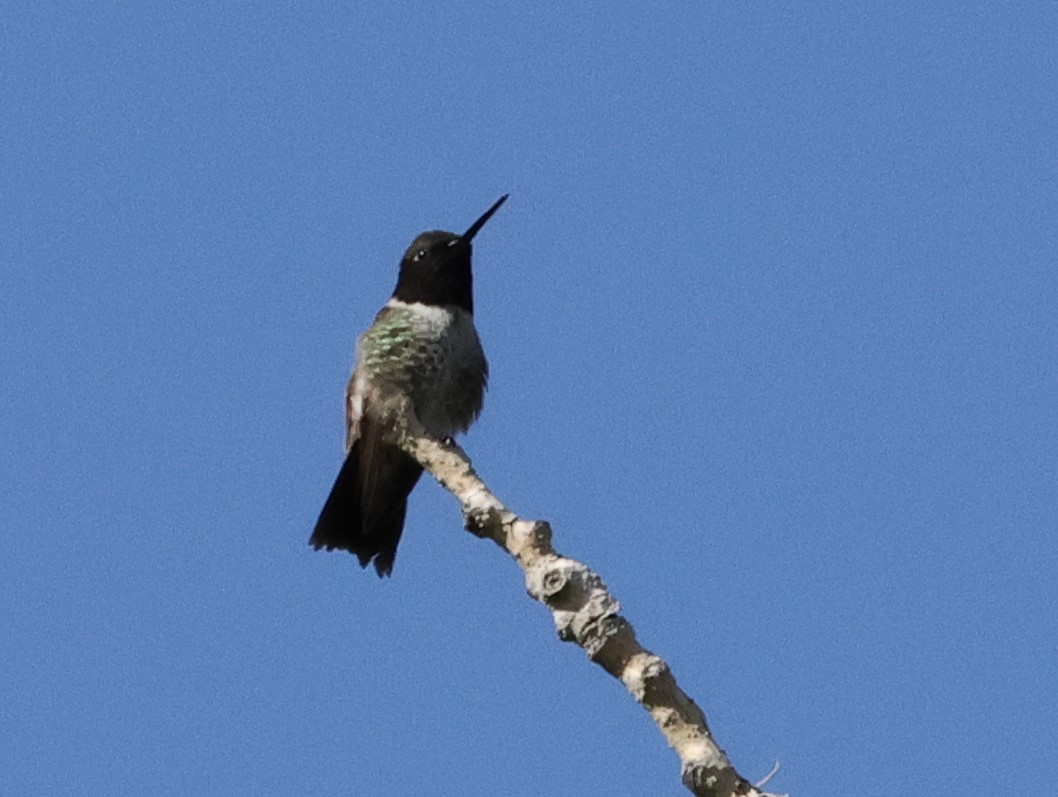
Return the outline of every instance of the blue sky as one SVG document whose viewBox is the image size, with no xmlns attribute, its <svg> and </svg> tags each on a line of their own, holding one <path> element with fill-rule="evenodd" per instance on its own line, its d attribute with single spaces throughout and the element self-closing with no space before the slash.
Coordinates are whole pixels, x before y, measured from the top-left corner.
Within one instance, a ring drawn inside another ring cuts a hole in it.
<svg viewBox="0 0 1058 797">
<path fill-rule="evenodd" d="M 1058 8 L 1055 4 L 644 4 L 495 6 L 435 4 L 23 5 L 0 18 L 0 370 L 0 523 L 6 543 L 0 566 L 0 794 L 541 794 L 682 794 L 675 756 L 621 687 L 554 636 L 548 615 L 525 596 L 519 572 L 495 547 L 463 533 L 455 501 L 428 479 L 416 491 L 392 580 L 381 582 L 345 555 L 314 553 L 305 542 L 342 458 L 341 397 L 356 337 L 391 293 L 402 249 L 422 229 L 462 229 L 503 192 L 512 197 L 475 243 L 477 321 L 493 370 L 484 415 L 464 444 L 488 483 L 521 514 L 552 521 L 558 548 L 602 573 L 647 646 L 667 659 L 742 773 L 756 779 L 782 760 L 773 788 L 798 795 L 989 792 L 1011 776 L 1045 791 L 1058 780 L 1058 376 Z"/>
</svg>

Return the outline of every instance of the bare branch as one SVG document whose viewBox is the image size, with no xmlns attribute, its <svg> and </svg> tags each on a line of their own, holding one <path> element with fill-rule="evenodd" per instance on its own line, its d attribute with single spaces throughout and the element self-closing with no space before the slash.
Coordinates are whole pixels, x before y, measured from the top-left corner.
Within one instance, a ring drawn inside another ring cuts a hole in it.
<svg viewBox="0 0 1058 797">
<path fill-rule="evenodd" d="M 683 785 L 699 797 L 772 797 L 739 775 L 708 729 L 705 714 L 679 687 L 666 662 L 640 645 L 630 623 L 619 614 L 620 604 L 608 591 L 600 576 L 580 562 L 557 554 L 551 544 L 551 528 L 547 522 L 522 519 L 504 505 L 478 477 L 464 451 L 456 445 L 431 439 L 414 418 L 394 434 L 394 441 L 460 500 L 467 529 L 477 536 L 493 540 L 516 560 L 524 573 L 528 593 L 551 611 L 560 640 L 578 643 L 590 658 L 620 681 L 653 718 L 662 734 L 681 759 Z"/>
</svg>

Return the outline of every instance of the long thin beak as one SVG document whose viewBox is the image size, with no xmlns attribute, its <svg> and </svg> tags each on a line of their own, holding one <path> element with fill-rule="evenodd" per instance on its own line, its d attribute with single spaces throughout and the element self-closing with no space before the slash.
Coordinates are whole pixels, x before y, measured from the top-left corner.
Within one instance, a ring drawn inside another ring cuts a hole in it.
<svg viewBox="0 0 1058 797">
<path fill-rule="evenodd" d="M 509 194 L 505 194 L 498 199 L 483 215 L 476 220 L 460 238 L 461 242 L 468 244 L 492 216 L 504 203 L 508 198 Z"/>
</svg>

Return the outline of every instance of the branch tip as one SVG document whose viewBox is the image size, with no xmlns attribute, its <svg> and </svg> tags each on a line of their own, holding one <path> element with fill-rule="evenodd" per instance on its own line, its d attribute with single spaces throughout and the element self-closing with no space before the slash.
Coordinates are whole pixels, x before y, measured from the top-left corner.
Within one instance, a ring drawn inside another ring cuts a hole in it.
<svg viewBox="0 0 1058 797">
<path fill-rule="evenodd" d="M 666 662 L 640 645 L 631 624 L 620 615 L 620 606 L 599 575 L 580 562 L 559 555 L 552 549 L 552 531 L 548 522 L 523 519 L 507 509 L 478 476 L 465 452 L 456 443 L 430 438 L 411 410 L 397 415 L 409 422 L 394 433 L 393 442 L 417 461 L 461 502 L 465 528 L 477 537 L 492 539 L 512 556 L 523 570 L 527 593 L 550 610 L 560 640 L 577 642 L 592 660 L 621 681 L 640 704 L 648 710 L 663 735 L 681 758 L 681 781 L 694 794 L 703 797 L 778 797 L 759 790 L 778 770 L 778 763 L 756 788 L 740 776 L 711 735 L 703 712 L 679 687 Z"/>
</svg>

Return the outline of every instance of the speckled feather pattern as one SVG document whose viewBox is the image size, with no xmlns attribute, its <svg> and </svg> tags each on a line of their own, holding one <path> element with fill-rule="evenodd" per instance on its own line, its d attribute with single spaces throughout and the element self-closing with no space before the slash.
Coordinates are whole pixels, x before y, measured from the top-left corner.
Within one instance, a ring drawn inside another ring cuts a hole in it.
<svg viewBox="0 0 1058 797">
<path fill-rule="evenodd" d="M 376 417 L 384 416 L 409 400 L 421 423 L 435 436 L 446 437 L 465 431 L 481 412 L 488 368 L 470 313 L 456 306 L 438 307 L 392 299 L 378 314 L 372 326 L 362 335 L 358 344 L 358 363 L 347 388 L 347 445 L 357 438 L 359 420 L 366 408 Z"/>
</svg>

